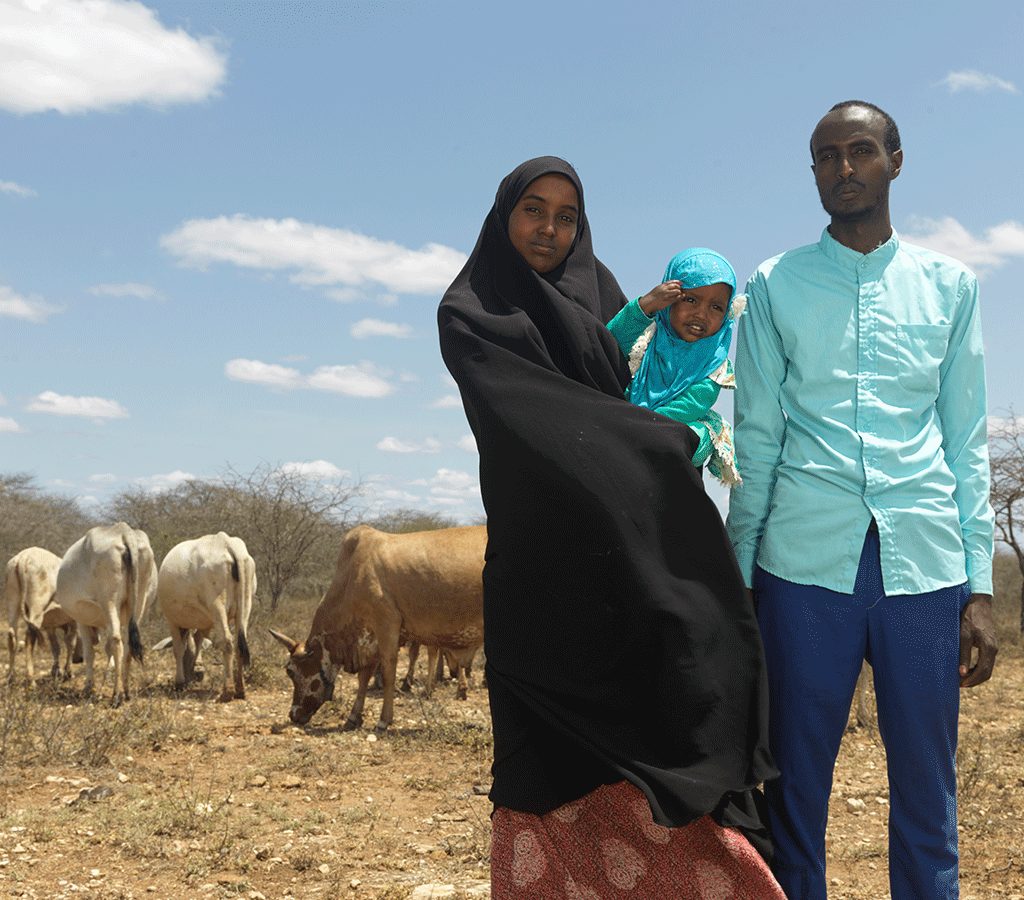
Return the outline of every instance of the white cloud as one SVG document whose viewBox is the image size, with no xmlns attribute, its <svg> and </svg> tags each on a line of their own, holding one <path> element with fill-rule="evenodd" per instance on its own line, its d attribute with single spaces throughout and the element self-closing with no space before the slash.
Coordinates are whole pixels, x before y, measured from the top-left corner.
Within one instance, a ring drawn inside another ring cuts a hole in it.
<svg viewBox="0 0 1024 900">
<path fill-rule="evenodd" d="M 84 396 L 78 397 L 58 394 L 52 391 L 45 391 L 32 400 L 26 408 L 30 411 L 57 415 L 81 417 L 97 420 L 127 418 L 129 414 L 126 409 L 114 400 L 97 397 Z"/>
<path fill-rule="evenodd" d="M 320 366 L 307 379 L 307 384 L 310 388 L 353 396 L 378 398 L 389 395 L 394 391 L 394 387 L 378 374 L 372 365 L 364 362 L 357 366 L 349 365 Z"/>
<path fill-rule="evenodd" d="M 430 404 L 431 408 L 440 409 L 462 409 L 462 402 L 459 394 L 451 394 L 442 396 Z"/>
<path fill-rule="evenodd" d="M 180 28 L 172 30 L 162 24 L 154 11 L 132 0 L 5 0 L 0 7 L 0 107 L 15 113 L 34 113 L 54 110 L 67 115 L 142 102 L 159 106 L 203 100 L 215 94 L 226 74 L 226 60 L 214 37 L 195 38 Z"/>
<path fill-rule="evenodd" d="M 253 269 L 292 271 L 291 280 L 300 285 L 326 287 L 335 299 L 354 299 L 347 290 L 375 282 L 389 291 L 401 293 L 433 293 L 445 289 L 466 260 L 465 254 L 437 243 L 429 243 L 419 250 L 411 250 L 393 242 L 380 240 L 345 229 L 325 227 L 292 219 L 259 219 L 237 214 L 218 218 L 187 220 L 178 229 L 161 237 L 161 245 L 184 264 L 197 267 L 220 262 Z"/>
<path fill-rule="evenodd" d="M 986 92 L 995 90 L 1010 93 L 1019 93 L 1018 89 L 1014 83 L 991 74 L 980 72 L 976 70 L 957 70 L 949 72 L 939 83 L 946 86 L 952 94 L 966 90 L 980 92 Z"/>
<path fill-rule="evenodd" d="M 349 330 L 352 338 L 361 339 L 376 337 L 409 338 L 412 333 L 412 328 L 407 324 L 388 322 L 376 319 L 367 318 L 354 323 Z"/>
<path fill-rule="evenodd" d="M 22 427 L 12 418 L 8 417 L 0 417 L 0 433 L 19 433 L 23 431 Z"/>
<path fill-rule="evenodd" d="M 5 193 L 25 197 L 37 196 L 37 192 L 32 189 L 11 181 L 0 181 L 0 193 Z"/>
<path fill-rule="evenodd" d="M 373 364 L 365 361 L 355 365 L 320 366 L 307 376 L 296 369 L 254 360 L 238 358 L 225 363 L 225 374 L 229 379 L 289 390 L 304 388 L 342 394 L 350 396 L 378 398 L 393 393 L 394 388 Z"/>
<path fill-rule="evenodd" d="M 291 462 L 281 465 L 280 471 L 287 474 L 296 474 L 309 479 L 322 481 L 333 480 L 339 480 L 349 477 L 351 473 L 347 470 L 343 470 L 326 460 L 316 460 L 305 462 Z"/>
<path fill-rule="evenodd" d="M 143 283 L 127 282 L 125 283 L 104 283 L 95 285 L 89 288 L 89 292 L 96 296 L 127 297 L 132 297 L 145 300 L 159 298 L 160 294 L 154 287 Z"/>
<path fill-rule="evenodd" d="M 441 448 L 440 442 L 433 438 L 428 438 L 419 443 L 403 441 L 392 436 L 386 436 L 376 444 L 376 449 L 386 452 L 403 453 L 421 453 L 434 454 L 439 452 Z"/>
<path fill-rule="evenodd" d="M 301 374 L 295 369 L 259 361 L 239 358 L 228 361 L 225 366 L 225 374 L 229 379 L 239 381 L 258 384 L 285 389 L 294 389 L 302 386 L 303 382 Z"/>
<path fill-rule="evenodd" d="M 431 479 L 412 482 L 416 484 L 422 484 L 428 487 L 432 497 L 436 502 L 444 499 L 457 501 L 480 500 L 479 484 L 475 476 L 463 471 L 444 468 L 440 468 Z"/>
<path fill-rule="evenodd" d="M 111 473 L 95 473 L 97 474 L 90 475 L 87 480 L 91 483 L 98 484 L 109 484 L 114 483 L 118 480 L 117 476 Z"/>
<path fill-rule="evenodd" d="M 978 270 L 997 268 L 1015 257 L 1024 257 L 1024 224 L 1010 220 L 987 229 L 981 237 L 974 236 L 952 216 L 936 219 L 912 217 L 903 236 L 908 242 L 918 244 L 949 255 Z"/>
<path fill-rule="evenodd" d="M 191 473 L 180 470 L 175 470 L 168 473 L 157 474 L 135 478 L 133 482 L 152 492 L 157 492 L 171 489 L 187 481 L 195 480 L 196 476 Z"/>
<path fill-rule="evenodd" d="M 457 446 L 464 451 L 474 453 L 478 452 L 477 444 L 474 437 L 471 433 L 463 436 L 457 441 Z"/>
<path fill-rule="evenodd" d="M 6 405 L 6 397 L 2 394 L 0 394 L 0 406 Z"/>
<path fill-rule="evenodd" d="M 0 316 L 6 316 L 40 324 L 49 316 L 59 311 L 59 308 L 51 305 L 37 297 L 26 297 L 17 293 L 8 286 L 0 285 Z"/>
</svg>

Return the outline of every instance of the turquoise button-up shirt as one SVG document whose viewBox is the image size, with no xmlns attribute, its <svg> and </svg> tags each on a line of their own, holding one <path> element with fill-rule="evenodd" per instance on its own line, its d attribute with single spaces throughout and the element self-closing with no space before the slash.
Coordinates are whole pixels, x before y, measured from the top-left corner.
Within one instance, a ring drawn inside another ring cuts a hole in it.
<svg viewBox="0 0 1024 900">
<path fill-rule="evenodd" d="M 743 481 L 731 494 L 727 526 L 748 587 L 756 565 L 786 580 L 852 594 L 865 533 L 873 516 L 879 529 L 884 589 L 890 595 L 923 593 L 969 581 L 973 593 L 992 593 L 993 514 L 989 502 L 986 393 L 976 277 L 950 257 L 900 242 L 895 232 L 887 242 L 865 256 L 835 241 L 825 229 L 820 241 L 763 262 L 747 284 L 748 305 L 738 335 L 735 443 Z"/>
</svg>

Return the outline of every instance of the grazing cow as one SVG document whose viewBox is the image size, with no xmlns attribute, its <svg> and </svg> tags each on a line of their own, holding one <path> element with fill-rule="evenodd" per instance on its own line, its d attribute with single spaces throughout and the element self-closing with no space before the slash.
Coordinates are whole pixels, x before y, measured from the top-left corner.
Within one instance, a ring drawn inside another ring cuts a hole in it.
<svg viewBox="0 0 1024 900">
<path fill-rule="evenodd" d="M 55 601 L 77 623 L 82 642 L 86 673 L 85 692 L 88 696 L 93 689 L 94 644 L 101 629 L 107 633 L 106 654 L 114 660 L 113 702 L 116 706 L 129 697 L 128 681 L 131 657 L 143 662 L 143 650 L 137 624 L 157 590 L 157 570 L 147 534 L 120 522 L 113 525 L 94 527 L 68 549 L 61 562 L 57 575 Z M 122 635 L 122 628 L 127 625 L 127 644 Z"/>
<path fill-rule="evenodd" d="M 159 607 L 170 627 L 176 664 L 175 689 L 182 690 L 193 677 L 195 658 L 204 638 L 212 631 L 212 643 L 222 652 L 224 661 L 224 680 L 219 701 L 224 702 L 245 697 L 243 669 L 251 664 L 246 634 L 256 586 L 255 564 L 242 539 L 220 532 L 180 543 L 170 550 L 160 566 L 157 595 Z"/>
<path fill-rule="evenodd" d="M 485 526 L 455 528 L 402 534 L 382 533 L 368 526 L 358 526 L 345 534 L 331 585 L 316 610 L 308 637 L 301 643 L 272 630 L 272 635 L 290 651 L 286 670 L 294 686 L 290 720 L 305 725 L 325 700 L 331 699 L 338 670 L 358 673 L 358 691 L 345 728 L 360 727 L 367 687 L 379 660 L 384 682 L 383 706 L 376 730 L 383 731 L 392 723 L 397 657 L 403 639 L 466 653 L 479 647 L 483 640 L 482 571 L 487 538 Z"/>
<path fill-rule="evenodd" d="M 75 635 L 74 623 L 53 600 L 60 557 L 43 548 L 31 547 L 21 551 L 9 560 L 6 567 L 5 596 L 9 627 L 7 635 L 9 652 L 9 667 L 8 680 L 13 680 L 17 645 L 17 627 L 20 619 L 24 619 L 26 626 L 25 650 L 27 675 L 30 681 L 34 680 L 34 648 L 43 634 L 47 635 L 53 659 L 52 677 L 57 678 L 61 674 L 58 632 L 62 633 L 66 649 L 66 662 L 63 670 L 65 679 L 70 677 Z"/>
</svg>

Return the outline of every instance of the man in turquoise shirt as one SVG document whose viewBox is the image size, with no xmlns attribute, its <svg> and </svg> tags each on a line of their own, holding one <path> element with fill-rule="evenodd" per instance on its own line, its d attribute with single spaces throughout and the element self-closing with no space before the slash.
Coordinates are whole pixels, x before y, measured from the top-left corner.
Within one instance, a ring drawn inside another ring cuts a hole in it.
<svg viewBox="0 0 1024 900">
<path fill-rule="evenodd" d="M 731 495 L 728 528 L 741 569 L 757 603 L 770 684 L 772 751 L 782 776 L 767 787 L 776 853 L 774 869 L 789 898 L 825 898 L 824 840 L 832 773 L 862 660 L 872 663 L 890 784 L 890 882 L 892 898 L 958 898 L 955 755 L 960 688 L 979 684 L 990 677 L 997 649 L 991 609 L 993 532 L 986 433 L 986 397 L 976 276 L 956 260 L 901 242 L 889 222 L 889 188 L 904 162 L 898 131 L 889 114 L 860 100 L 835 105 L 813 130 L 812 166 L 821 202 L 831 221 L 818 241 L 763 262 L 747 284 L 748 314 L 740 321 L 736 368 L 736 450 L 744 481 Z"/>
</svg>

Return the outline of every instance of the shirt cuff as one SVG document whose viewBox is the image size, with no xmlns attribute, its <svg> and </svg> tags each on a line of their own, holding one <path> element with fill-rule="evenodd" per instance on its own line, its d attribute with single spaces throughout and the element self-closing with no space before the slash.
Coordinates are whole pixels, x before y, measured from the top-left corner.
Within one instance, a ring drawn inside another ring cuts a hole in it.
<svg viewBox="0 0 1024 900">
<path fill-rule="evenodd" d="M 749 544 L 745 545 L 734 546 L 734 551 L 740 571 L 746 587 L 752 589 L 753 585 L 753 576 L 756 563 L 757 549 L 756 545 Z"/>
<path fill-rule="evenodd" d="M 966 567 L 967 577 L 972 594 L 980 594 L 993 595 L 993 577 L 992 572 L 993 566 L 991 557 L 986 554 L 969 554 L 966 558 Z"/>
</svg>

